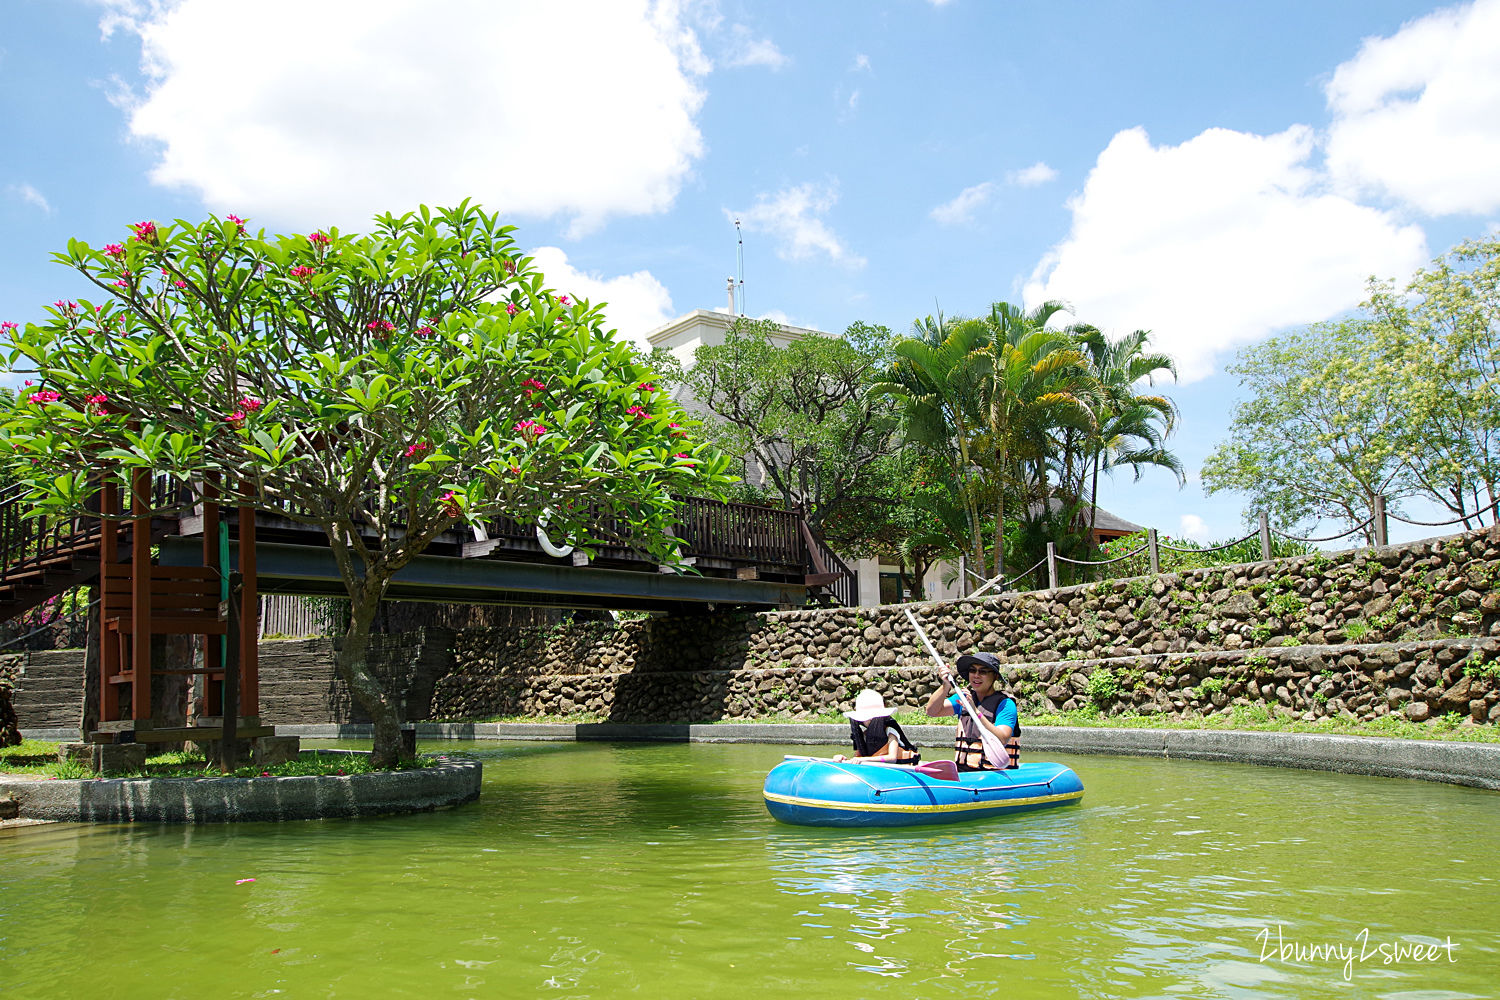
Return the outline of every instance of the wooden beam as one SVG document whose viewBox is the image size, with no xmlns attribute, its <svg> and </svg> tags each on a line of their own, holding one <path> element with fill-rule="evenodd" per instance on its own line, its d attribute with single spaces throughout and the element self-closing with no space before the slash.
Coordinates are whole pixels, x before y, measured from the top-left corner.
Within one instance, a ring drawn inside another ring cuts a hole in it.
<svg viewBox="0 0 1500 1000">
<path fill-rule="evenodd" d="M 228 573 L 228 566 L 221 566 L 219 542 L 220 507 L 218 503 L 217 477 L 211 476 L 204 481 L 203 525 L 202 548 L 204 566 L 216 568 L 220 573 Z M 203 682 L 203 705 L 208 715 L 223 715 L 222 696 L 222 680 L 216 680 L 213 675 L 222 672 L 226 639 L 218 636 L 204 636 L 204 666 L 208 673 Z M 221 584 L 219 596 L 223 600 L 225 589 Z"/>
<path fill-rule="evenodd" d="M 235 588 L 238 582 L 238 573 L 231 577 L 231 588 L 228 612 L 228 650 L 224 665 L 223 696 L 223 718 L 219 761 L 222 772 L 229 773 L 236 765 L 236 739 L 237 718 L 239 714 L 240 672 L 242 646 L 240 639 L 244 629 L 240 614 L 240 606 Z"/>
<path fill-rule="evenodd" d="M 241 578 L 240 641 L 241 645 L 240 666 L 241 697 L 239 711 L 248 717 L 258 718 L 258 639 L 259 599 L 257 583 L 255 509 L 249 502 L 247 489 L 239 513 L 239 567 Z"/>
<path fill-rule="evenodd" d="M 98 719 L 102 723 L 120 718 L 118 693 L 111 687 L 110 680 L 120 669 L 120 650 L 118 637 L 107 632 L 104 626 L 104 610 L 111 602 L 115 585 L 110 580 L 106 567 L 118 560 L 118 522 L 109 518 L 119 512 L 118 486 L 112 477 L 104 475 L 101 502 L 100 575 L 98 594 L 100 602 L 99 627 L 99 660 L 100 674 Z"/>
<path fill-rule="evenodd" d="M 152 633 L 151 566 L 151 471 L 137 468 L 132 474 L 132 493 L 131 614 L 134 631 L 131 640 L 131 666 L 134 676 L 132 688 L 132 718 L 138 722 L 151 720 L 151 637 Z"/>
</svg>

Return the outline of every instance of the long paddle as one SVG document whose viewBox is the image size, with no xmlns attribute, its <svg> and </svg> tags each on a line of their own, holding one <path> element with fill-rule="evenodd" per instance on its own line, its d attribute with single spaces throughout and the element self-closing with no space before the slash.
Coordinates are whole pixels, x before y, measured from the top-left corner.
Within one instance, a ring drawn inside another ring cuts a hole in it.
<svg viewBox="0 0 1500 1000">
<path fill-rule="evenodd" d="M 857 758 L 843 762 L 865 766 L 875 766 L 895 768 L 918 772 L 940 780 L 958 781 L 959 777 L 956 764 L 952 761 L 943 760 L 910 765 L 884 761 L 876 761 Z M 785 755 L 783 759 L 808 761 L 827 760 L 827 758 L 799 755 Z"/>
<path fill-rule="evenodd" d="M 940 676 L 952 685 L 963 709 L 971 714 L 979 733 L 985 758 L 995 767 L 1002 770 L 1010 766 L 1010 756 L 1002 740 L 986 728 L 966 689 L 955 683 L 945 663 L 908 607 L 903 609 L 904 613 L 936 663 Z"/>
</svg>

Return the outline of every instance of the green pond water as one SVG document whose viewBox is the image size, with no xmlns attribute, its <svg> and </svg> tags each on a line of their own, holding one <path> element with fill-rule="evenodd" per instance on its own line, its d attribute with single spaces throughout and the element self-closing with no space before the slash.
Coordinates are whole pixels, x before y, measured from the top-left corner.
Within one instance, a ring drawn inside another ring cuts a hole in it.
<svg viewBox="0 0 1500 1000">
<path fill-rule="evenodd" d="M 764 773 L 795 747 L 552 743 L 440 744 L 423 749 L 474 753 L 486 764 L 482 800 L 449 812 L 382 819 L 202 827 L 47 826 L 0 831 L 0 997 L 830 997 L 1490 997 L 1500 993 L 1500 794 L 1433 784 L 1246 766 L 1132 758 L 1058 757 L 1081 773 L 1087 790 L 1081 807 L 918 830 L 844 832 L 777 825 L 759 798 Z M 1453 950 L 1413 959 L 1411 944 L 1452 941 Z"/>
</svg>

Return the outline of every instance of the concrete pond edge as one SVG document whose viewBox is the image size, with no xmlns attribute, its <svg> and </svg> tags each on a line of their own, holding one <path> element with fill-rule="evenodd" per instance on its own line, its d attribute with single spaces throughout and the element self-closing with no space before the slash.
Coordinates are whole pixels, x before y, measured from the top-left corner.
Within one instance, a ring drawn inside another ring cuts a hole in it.
<svg viewBox="0 0 1500 1000">
<path fill-rule="evenodd" d="M 1395 739 L 1376 737 L 1232 730 L 1196 730 L 1030 726 L 1024 729 L 1023 746 L 1028 760 L 1046 752 L 1147 756 L 1193 760 L 1218 761 L 1422 780 L 1500 791 L 1500 744 Z M 794 744 L 841 746 L 848 742 L 848 728 L 838 724 L 770 724 L 762 723 L 670 724 L 416 723 L 418 739 L 571 741 L 612 740 Z M 369 725 L 278 725 L 278 732 L 309 739 L 370 738 Z M 906 726 L 909 736 L 920 746 L 949 747 L 952 740 L 952 725 Z"/>
<path fill-rule="evenodd" d="M 0 778 L 0 796 L 15 799 L 21 819 L 101 823 L 190 823 L 252 822 L 364 817 L 443 810 L 479 799 L 483 764 L 474 760 L 448 759 L 428 768 L 343 775 L 278 776 L 203 778 L 123 778 L 52 780 Z M 324 751 L 320 753 L 356 754 L 361 751 Z"/>
</svg>

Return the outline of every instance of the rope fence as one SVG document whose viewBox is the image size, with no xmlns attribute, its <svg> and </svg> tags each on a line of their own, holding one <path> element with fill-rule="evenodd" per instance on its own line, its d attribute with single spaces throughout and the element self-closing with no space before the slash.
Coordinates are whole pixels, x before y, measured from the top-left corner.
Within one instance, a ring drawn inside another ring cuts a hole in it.
<svg viewBox="0 0 1500 1000">
<path fill-rule="evenodd" d="M 1343 538 L 1361 531 L 1375 522 L 1373 514 L 1370 518 L 1339 534 L 1323 537 L 1304 537 L 1292 535 L 1273 528 L 1273 533 L 1288 540 L 1312 544 L 1334 541 Z"/>
<path fill-rule="evenodd" d="M 1305 544 L 1320 544 L 1362 534 L 1378 547 L 1388 545 L 1388 520 L 1424 527 L 1444 527 L 1469 523 L 1489 513 L 1500 511 L 1500 497 L 1486 507 L 1447 522 L 1423 522 L 1388 513 L 1385 496 L 1376 496 L 1371 515 L 1341 533 L 1319 537 L 1296 536 L 1272 527 L 1267 513 L 1258 514 L 1258 530 L 1216 546 L 1197 548 L 1172 545 L 1161 541 L 1156 529 L 1148 529 L 1144 543 L 1118 556 L 1102 560 L 1076 559 L 1060 555 L 1055 542 L 1047 541 L 1045 557 L 1027 570 L 1005 582 L 997 593 L 1006 591 L 1011 584 L 1031 574 L 1043 564 L 1047 565 L 1048 589 L 1057 589 L 1060 584 L 1059 566 L 1104 567 L 1146 554 L 1149 566 L 1147 575 L 1155 576 L 1161 574 L 1161 551 L 1185 555 L 1202 555 L 1229 550 L 1258 538 L 1261 562 L 1274 558 L 1274 538 Z M 981 595 L 998 583 L 998 579 L 987 580 L 969 570 L 968 575 L 984 584 L 967 596 L 971 598 Z"/>
<path fill-rule="evenodd" d="M 1427 522 L 1408 519 L 1394 514 L 1387 515 L 1393 519 L 1409 525 L 1425 527 L 1444 527 L 1467 523 L 1488 513 L 1495 510 L 1500 504 L 1500 498 L 1489 505 L 1474 512 L 1446 522 Z"/>
<path fill-rule="evenodd" d="M 1198 548 L 1190 548 L 1174 546 L 1164 542 L 1160 543 L 1160 548 L 1169 551 L 1188 554 L 1199 553 L 1208 553 L 1227 550 L 1256 537 L 1257 533 L 1253 532 L 1237 539 L 1217 546 Z"/>
</svg>

